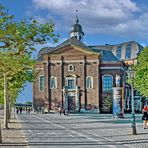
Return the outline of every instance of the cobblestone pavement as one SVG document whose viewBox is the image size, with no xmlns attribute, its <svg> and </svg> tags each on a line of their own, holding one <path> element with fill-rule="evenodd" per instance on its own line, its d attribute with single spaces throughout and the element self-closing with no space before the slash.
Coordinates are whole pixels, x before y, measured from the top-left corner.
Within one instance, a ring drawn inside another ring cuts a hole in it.
<svg viewBox="0 0 148 148">
<path fill-rule="evenodd" d="M 126 114 L 124 119 L 112 119 L 112 115 L 106 114 L 71 114 L 68 116 L 61 115 L 55 113 L 51 114 L 36 114 L 24 115 L 26 114 L 19 115 L 19 119 L 25 134 L 27 138 L 29 147 L 32 148 L 70 148 L 128 148 L 126 147 L 135 148 L 148 148 L 148 129 L 143 129 L 142 126 L 141 115 L 139 114 L 136 115 L 136 121 L 137 135 L 131 135 L 131 122 L 130 115 Z"/>
<path fill-rule="evenodd" d="M 23 133 L 19 122 L 16 118 L 12 118 L 9 124 L 8 125 L 9 129 L 4 129 L 3 124 L 3 112 L 4 111 L 0 110 L 0 119 L 1 123 L 2 139 L 3 143 L 1 145 L 0 143 L 0 148 L 25 148 L 29 147 L 26 145 L 28 145 L 25 137 Z"/>
</svg>

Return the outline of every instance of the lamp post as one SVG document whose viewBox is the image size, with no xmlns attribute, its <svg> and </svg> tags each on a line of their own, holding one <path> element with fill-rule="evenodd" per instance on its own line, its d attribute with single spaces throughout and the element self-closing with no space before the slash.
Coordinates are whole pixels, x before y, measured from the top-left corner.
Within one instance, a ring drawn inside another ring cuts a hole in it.
<svg viewBox="0 0 148 148">
<path fill-rule="evenodd" d="M 136 127 L 135 116 L 134 103 L 134 90 L 133 85 L 134 71 L 130 66 L 128 69 L 128 78 L 132 79 L 131 80 L 131 84 L 130 82 L 131 88 L 131 104 L 132 102 L 131 109 L 132 107 L 131 116 L 131 122 L 132 130 L 132 134 L 135 135 L 137 134 Z"/>
</svg>

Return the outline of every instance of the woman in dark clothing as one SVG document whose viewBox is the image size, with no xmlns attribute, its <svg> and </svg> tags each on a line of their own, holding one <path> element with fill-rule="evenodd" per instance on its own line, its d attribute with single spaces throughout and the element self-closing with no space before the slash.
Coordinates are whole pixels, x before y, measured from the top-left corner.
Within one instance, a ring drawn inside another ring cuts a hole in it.
<svg viewBox="0 0 148 148">
<path fill-rule="evenodd" d="M 143 111 L 142 109 L 143 116 L 142 117 L 143 123 L 143 127 L 144 129 L 148 128 L 148 124 L 147 126 L 148 122 L 148 106 L 144 106 Z"/>
</svg>

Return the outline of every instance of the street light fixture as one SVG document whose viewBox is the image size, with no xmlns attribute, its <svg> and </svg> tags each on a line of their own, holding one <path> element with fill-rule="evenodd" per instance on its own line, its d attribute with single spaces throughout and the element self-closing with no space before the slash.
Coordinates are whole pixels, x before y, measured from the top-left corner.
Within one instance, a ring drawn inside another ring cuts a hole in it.
<svg viewBox="0 0 148 148">
<path fill-rule="evenodd" d="M 130 67 L 128 67 L 128 72 L 127 70 L 128 74 L 128 78 L 132 79 L 131 80 L 131 84 L 130 82 L 131 88 L 131 102 L 132 100 L 131 104 L 132 102 L 131 109 L 132 107 L 131 116 L 131 122 L 132 130 L 132 134 L 135 135 L 137 134 L 136 127 L 135 117 L 134 102 L 134 95 L 133 80 L 135 75 L 134 74 L 134 70 Z"/>
</svg>

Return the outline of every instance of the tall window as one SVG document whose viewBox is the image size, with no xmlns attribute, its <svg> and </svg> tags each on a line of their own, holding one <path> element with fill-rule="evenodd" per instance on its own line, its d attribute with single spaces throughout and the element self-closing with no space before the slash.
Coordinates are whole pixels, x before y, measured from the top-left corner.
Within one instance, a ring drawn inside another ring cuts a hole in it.
<svg viewBox="0 0 148 148">
<path fill-rule="evenodd" d="M 42 75 L 40 75 L 39 78 L 39 89 L 40 91 L 44 91 L 44 84 L 45 84 L 44 80 L 44 76 Z"/>
<path fill-rule="evenodd" d="M 75 88 L 74 81 L 73 79 L 70 80 L 69 78 L 68 83 L 68 89 L 74 89 Z"/>
<path fill-rule="evenodd" d="M 131 44 L 128 44 L 126 48 L 125 60 L 126 59 L 132 58 L 131 57 Z"/>
<path fill-rule="evenodd" d="M 51 76 L 50 79 L 50 88 L 53 89 L 57 88 L 57 78 L 53 76 Z"/>
<path fill-rule="evenodd" d="M 66 79 L 66 85 L 67 89 L 76 89 L 76 77 L 72 77 L 74 76 L 70 77 L 68 77 L 70 76 L 66 77 L 65 81 Z"/>
<path fill-rule="evenodd" d="M 108 75 L 102 77 L 103 87 L 103 92 L 112 92 L 113 82 L 113 77 Z"/>
<path fill-rule="evenodd" d="M 118 46 L 117 48 L 116 55 L 119 60 L 121 59 L 122 46 Z"/>
<path fill-rule="evenodd" d="M 87 76 L 86 79 L 86 87 L 87 89 L 92 88 L 93 88 L 93 78 L 91 76 Z"/>
</svg>

